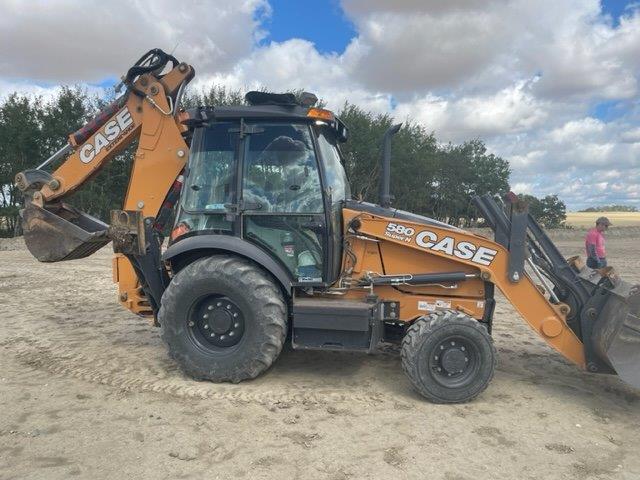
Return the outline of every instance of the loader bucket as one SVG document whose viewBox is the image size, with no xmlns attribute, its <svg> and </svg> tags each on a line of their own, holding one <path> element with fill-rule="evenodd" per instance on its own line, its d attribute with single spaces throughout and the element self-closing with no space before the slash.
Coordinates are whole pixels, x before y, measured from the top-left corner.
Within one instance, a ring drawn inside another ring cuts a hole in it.
<svg viewBox="0 0 640 480">
<path fill-rule="evenodd" d="M 83 258 L 90 255 L 111 241 L 107 234 L 108 225 L 93 217 L 77 210 L 69 205 L 62 203 L 42 208 L 28 201 L 21 213 L 23 221 L 24 240 L 28 249 L 35 258 L 41 262 L 55 262 Z"/>
<path fill-rule="evenodd" d="M 618 279 L 614 288 L 610 290 L 599 290 L 597 294 L 608 296 L 594 324 L 592 335 L 593 347 L 600 358 L 613 368 L 621 379 L 636 388 L 640 388 L 640 287 Z"/>
</svg>

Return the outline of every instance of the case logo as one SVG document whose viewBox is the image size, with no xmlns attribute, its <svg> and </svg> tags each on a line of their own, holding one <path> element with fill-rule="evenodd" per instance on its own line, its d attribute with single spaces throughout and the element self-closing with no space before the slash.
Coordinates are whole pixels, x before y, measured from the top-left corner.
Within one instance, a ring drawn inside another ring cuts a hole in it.
<svg viewBox="0 0 640 480">
<path fill-rule="evenodd" d="M 447 255 L 465 260 L 469 260 L 474 263 L 481 265 L 488 266 L 492 263 L 497 253 L 497 250 L 477 245 L 468 241 L 456 241 L 455 237 L 447 236 L 440 238 L 437 233 L 429 230 L 422 230 L 416 234 L 414 228 L 395 223 L 389 223 L 386 228 L 385 232 L 385 236 L 400 241 L 411 243 L 415 240 L 416 246 L 436 252 L 441 252 Z"/>
<path fill-rule="evenodd" d="M 86 164 L 92 161 L 104 148 L 108 152 L 117 141 L 134 127 L 131 115 L 127 107 L 117 113 L 115 119 L 106 123 L 102 129 L 93 138 L 93 143 L 89 141 L 81 147 L 79 156 L 81 161 Z"/>
</svg>

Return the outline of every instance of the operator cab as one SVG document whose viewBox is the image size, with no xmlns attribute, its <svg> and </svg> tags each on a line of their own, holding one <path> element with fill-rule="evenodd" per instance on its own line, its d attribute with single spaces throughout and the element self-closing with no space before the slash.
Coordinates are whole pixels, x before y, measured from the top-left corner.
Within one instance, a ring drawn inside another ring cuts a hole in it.
<svg viewBox="0 0 640 480">
<path fill-rule="evenodd" d="M 233 236 L 255 245 L 277 261 L 290 274 L 293 286 L 328 286 L 338 278 L 342 260 L 342 208 L 351 195 L 338 144 L 346 140 L 347 130 L 340 120 L 327 110 L 312 107 L 315 96 L 308 94 L 297 104 L 294 95 L 251 92 L 246 96 L 250 105 L 194 109 L 189 111 L 187 123 L 192 133 L 190 155 L 172 239 L 172 244 L 196 235 L 218 235 Z"/>
</svg>

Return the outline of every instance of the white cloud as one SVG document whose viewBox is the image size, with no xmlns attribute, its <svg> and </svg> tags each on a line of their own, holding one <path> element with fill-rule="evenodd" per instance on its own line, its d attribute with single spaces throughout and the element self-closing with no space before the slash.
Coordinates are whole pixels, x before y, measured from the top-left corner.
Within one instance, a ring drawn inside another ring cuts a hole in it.
<svg viewBox="0 0 640 480">
<path fill-rule="evenodd" d="M 461 141 L 475 137 L 483 138 L 500 134 L 524 132 L 540 126 L 548 119 L 551 106 L 535 98 L 530 91 L 535 80 L 530 82 L 522 81 L 489 95 L 471 95 L 457 97 L 447 96 L 438 97 L 431 94 L 402 103 L 395 109 L 396 116 L 415 120 L 438 132 L 442 140 Z"/>
<path fill-rule="evenodd" d="M 519 182 L 511 186 L 511 190 L 517 194 L 531 194 L 533 191 L 533 185 L 529 183 L 523 182 Z"/>
<path fill-rule="evenodd" d="M 612 28 L 609 19 L 601 14 L 598 0 L 537 0 L 456 1 L 452 2 L 403 0 L 392 2 L 353 0 L 344 0 L 345 8 L 359 29 L 359 35 L 347 49 L 354 78 L 371 88 L 413 93 L 431 89 L 450 91 L 454 89 L 495 91 L 539 74 L 542 78 L 535 87 L 539 95 L 555 99 L 593 95 L 603 98 L 630 98 L 637 93 L 637 68 L 640 61 L 640 18 L 634 10 L 621 19 L 619 28 Z"/>
<path fill-rule="evenodd" d="M 333 108 L 339 108 L 347 101 L 357 104 L 363 108 L 378 112 L 388 112 L 391 107 L 391 94 L 369 90 L 353 82 L 348 72 L 345 59 L 335 54 L 325 55 L 319 53 L 311 42 L 299 39 L 293 39 L 281 43 L 273 42 L 266 46 L 255 50 L 252 54 L 241 60 L 230 71 L 217 74 L 200 76 L 192 87 L 197 89 L 213 83 L 222 84 L 241 89 L 249 89 L 265 87 L 275 91 L 283 91 L 297 89 L 304 89 L 315 93 Z"/>
<path fill-rule="evenodd" d="M 270 10 L 265 0 L 240 0 L 233 2 L 221 0 L 186 0 L 179 2 L 164 0 L 114 0 L 107 2 L 95 0 L 37 0 L 26 2 L 19 0 L 0 0 L 0 71 L 5 78 L 22 78 L 58 82 L 95 82 L 111 76 L 123 74 L 133 61 L 149 48 L 158 47 L 171 52 L 177 45 L 176 54 L 205 70 L 224 69 L 234 65 L 240 57 L 249 54 L 260 31 L 256 15 Z"/>
<path fill-rule="evenodd" d="M 171 51 L 177 42 L 176 56 L 196 66 L 195 89 L 215 82 L 243 90 L 263 85 L 273 90 L 304 89 L 312 91 L 338 110 L 346 100 L 378 113 L 391 113 L 399 120 L 411 119 L 436 132 L 438 140 L 458 142 L 477 137 L 484 139 L 491 150 L 511 161 L 513 189 L 538 195 L 557 193 L 573 207 L 598 203 L 633 202 L 640 207 L 640 10 L 631 6 L 617 23 L 602 12 L 599 0 L 394 0 L 342 0 L 342 6 L 358 32 L 342 54 L 321 54 L 310 41 L 295 39 L 262 45 L 257 42 L 265 36 L 261 19 L 271 13 L 267 0 L 245 0 L 231 3 L 220 0 L 189 0 L 181 3 L 143 0 L 106 2 L 69 0 L 22 2 L 15 0 L 0 0 L 0 97 L 15 89 L 49 96 L 57 88 L 37 86 L 65 82 L 94 82 L 120 75 L 145 49 L 158 46 Z M 595 116 L 595 106 L 605 100 L 611 104 L 611 118 Z"/>
<path fill-rule="evenodd" d="M 369 88 L 412 93 L 427 88 L 453 88 L 468 78 L 480 73 L 505 50 L 499 46 L 508 43 L 507 26 L 503 17 L 489 14 L 480 9 L 471 16 L 468 12 L 454 11 L 445 15 L 437 15 L 418 13 L 376 12 L 354 19 L 361 35 L 350 45 L 345 53 L 352 75 Z"/>
</svg>

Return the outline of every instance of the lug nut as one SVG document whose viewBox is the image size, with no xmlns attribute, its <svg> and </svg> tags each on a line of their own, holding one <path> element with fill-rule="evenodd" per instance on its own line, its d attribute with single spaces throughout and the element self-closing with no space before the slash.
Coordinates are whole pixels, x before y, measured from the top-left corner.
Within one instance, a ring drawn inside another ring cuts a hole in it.
<svg viewBox="0 0 640 480">
<path fill-rule="evenodd" d="M 203 327 L 204 329 L 208 329 L 209 328 L 208 324 L 205 324 Z"/>
<path fill-rule="evenodd" d="M 213 306 L 211 305 L 210 304 L 207 308 L 209 309 L 207 310 L 213 310 Z"/>
<path fill-rule="evenodd" d="M 195 325 L 193 321 L 190 321 L 188 324 L 189 327 L 193 327 Z"/>
<path fill-rule="evenodd" d="M 234 326 L 234 328 L 237 328 L 241 325 L 239 323 L 235 323 Z"/>
<path fill-rule="evenodd" d="M 203 319 L 206 319 L 210 316 L 208 314 L 204 314 L 203 317 Z"/>
</svg>

